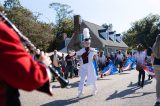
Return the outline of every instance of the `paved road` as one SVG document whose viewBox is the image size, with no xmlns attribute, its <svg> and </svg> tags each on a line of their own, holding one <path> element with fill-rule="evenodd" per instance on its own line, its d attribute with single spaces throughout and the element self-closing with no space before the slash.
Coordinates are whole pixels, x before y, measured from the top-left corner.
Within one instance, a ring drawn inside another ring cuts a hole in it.
<svg viewBox="0 0 160 106">
<path fill-rule="evenodd" d="M 155 102 L 155 79 L 148 81 L 148 76 L 146 76 L 145 86 L 142 88 L 137 87 L 137 78 L 138 72 L 134 70 L 130 71 L 126 71 L 121 74 L 119 74 L 111 75 L 97 81 L 98 89 L 98 93 L 95 97 L 91 95 L 92 90 L 92 86 L 85 87 L 84 90 L 85 94 L 80 98 L 76 98 L 77 94 L 77 89 L 79 78 L 74 78 L 70 80 L 70 84 L 71 88 L 67 89 L 68 88 L 62 89 L 60 88 L 58 83 L 56 82 L 52 83 L 53 85 L 54 95 L 55 96 L 51 97 L 45 94 L 34 91 L 29 93 L 24 91 L 20 91 L 21 95 L 21 101 L 23 106 L 153 106 Z"/>
</svg>

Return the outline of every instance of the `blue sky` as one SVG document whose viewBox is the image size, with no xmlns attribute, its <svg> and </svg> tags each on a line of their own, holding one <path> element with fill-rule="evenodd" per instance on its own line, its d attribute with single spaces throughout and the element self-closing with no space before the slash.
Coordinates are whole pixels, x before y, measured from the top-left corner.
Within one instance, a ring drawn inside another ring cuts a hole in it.
<svg viewBox="0 0 160 106">
<path fill-rule="evenodd" d="M 33 12 L 39 12 L 43 14 L 43 16 L 41 16 L 41 20 L 48 22 L 54 22 L 55 20 L 55 12 L 53 9 L 49 8 L 49 4 L 53 2 L 57 2 L 70 5 L 72 10 L 74 10 L 74 14 L 78 14 L 82 16 L 80 17 L 85 20 L 96 24 L 101 25 L 104 23 L 112 23 L 113 25 L 113 30 L 116 30 L 118 34 L 130 28 L 131 24 L 131 23 L 143 18 L 149 14 L 151 13 L 160 15 L 160 0 L 20 0 L 21 4 L 26 8 L 27 8 Z M 0 3 L 3 4 L 3 1 L 5 0 L 0 0 Z"/>
</svg>

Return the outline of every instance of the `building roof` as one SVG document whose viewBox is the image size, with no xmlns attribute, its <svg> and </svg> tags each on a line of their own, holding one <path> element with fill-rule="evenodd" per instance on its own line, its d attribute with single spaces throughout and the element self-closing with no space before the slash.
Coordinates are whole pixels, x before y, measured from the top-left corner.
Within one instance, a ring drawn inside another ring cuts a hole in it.
<svg viewBox="0 0 160 106">
<path fill-rule="evenodd" d="M 121 34 L 116 34 L 116 40 L 117 42 L 121 42 L 122 40 Z"/>
<path fill-rule="evenodd" d="M 107 29 L 100 29 L 102 30 L 98 30 L 99 36 L 101 38 L 105 40 L 108 38 L 108 34 L 106 33 Z"/>
<path fill-rule="evenodd" d="M 121 42 L 113 41 L 106 39 L 106 40 L 100 37 L 99 36 L 98 30 L 105 29 L 105 28 L 96 24 L 83 20 L 82 19 L 82 23 L 83 23 L 87 26 L 89 26 L 87 27 L 91 30 L 89 31 L 92 31 L 93 34 L 96 35 L 97 38 L 105 45 L 111 47 L 115 47 L 128 48 L 128 47 L 122 40 Z"/>
</svg>

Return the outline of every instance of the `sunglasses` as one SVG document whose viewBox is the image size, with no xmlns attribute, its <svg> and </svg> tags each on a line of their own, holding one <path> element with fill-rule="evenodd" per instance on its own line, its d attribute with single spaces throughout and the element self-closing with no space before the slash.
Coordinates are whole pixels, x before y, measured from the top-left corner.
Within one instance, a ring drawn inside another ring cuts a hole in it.
<svg viewBox="0 0 160 106">
<path fill-rule="evenodd" d="M 85 38 L 84 41 L 88 41 L 92 38 Z"/>
</svg>

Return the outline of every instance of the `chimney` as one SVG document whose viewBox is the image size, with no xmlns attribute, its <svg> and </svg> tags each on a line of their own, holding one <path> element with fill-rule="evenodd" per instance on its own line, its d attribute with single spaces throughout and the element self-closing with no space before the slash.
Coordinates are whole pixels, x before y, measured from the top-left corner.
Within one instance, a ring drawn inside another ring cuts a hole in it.
<svg viewBox="0 0 160 106">
<path fill-rule="evenodd" d="M 81 22 L 80 15 L 75 15 L 74 18 L 74 29 L 75 35 L 81 34 L 80 33 L 80 28 Z"/>
<path fill-rule="evenodd" d="M 69 44 L 68 45 L 67 50 L 73 50 L 71 49 L 75 50 L 79 50 L 80 48 L 80 42 L 81 44 L 79 37 L 80 39 L 79 35 L 80 37 L 81 23 L 80 15 L 75 15 L 74 18 L 74 32 L 71 40 Z"/>
</svg>

